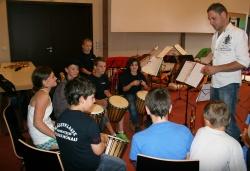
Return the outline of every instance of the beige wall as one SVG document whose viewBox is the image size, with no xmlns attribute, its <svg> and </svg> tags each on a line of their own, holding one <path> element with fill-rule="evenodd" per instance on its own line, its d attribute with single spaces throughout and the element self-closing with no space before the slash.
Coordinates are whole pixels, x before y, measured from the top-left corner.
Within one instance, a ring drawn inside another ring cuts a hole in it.
<svg viewBox="0 0 250 171">
<path fill-rule="evenodd" d="M 85 3 L 92 3 L 93 7 L 93 33 L 94 51 L 96 55 L 101 55 L 103 54 L 102 47 L 102 43 L 103 39 L 102 34 L 103 36 L 102 29 L 102 0 L 25 0 L 27 1 L 31 1 L 50 2 L 66 2 Z M 0 62 L 5 61 L 10 61 L 10 52 L 9 43 L 8 32 L 7 17 L 6 4 L 6 0 L 0 0 Z"/>
<path fill-rule="evenodd" d="M 138 54 L 143 54 L 149 52 L 157 43 L 162 50 L 166 46 L 175 44 L 180 42 L 180 33 L 138 33 L 122 32 L 124 33 L 116 32 L 109 32 L 109 56 L 120 56 L 118 55 L 126 56 L 130 56 Z M 196 55 L 200 49 L 206 47 L 210 47 L 211 39 L 212 34 L 206 33 L 208 34 L 194 33 L 187 33 L 185 41 L 185 49 L 189 54 Z M 249 10 L 250 4 L 250 0 L 220 0 L 228 9 L 228 11 L 238 13 L 243 13 L 248 14 L 250 9 Z M 206 0 L 211 3 L 219 1 L 217 0 Z M 111 10 L 109 8 L 109 19 L 111 18 L 110 14 Z M 193 0 L 188 0 L 191 2 Z M 109 7 L 111 6 L 109 3 Z M 157 2 L 157 0 L 154 1 Z M 206 11 L 203 12 L 206 13 Z"/>
</svg>

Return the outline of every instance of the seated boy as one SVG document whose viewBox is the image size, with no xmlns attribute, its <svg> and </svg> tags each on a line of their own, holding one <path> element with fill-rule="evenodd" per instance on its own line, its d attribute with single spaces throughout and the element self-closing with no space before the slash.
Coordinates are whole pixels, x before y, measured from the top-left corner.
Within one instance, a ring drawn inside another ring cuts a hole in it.
<svg viewBox="0 0 250 171">
<path fill-rule="evenodd" d="M 136 162 L 138 154 L 142 154 L 154 157 L 166 159 L 186 159 L 193 139 L 193 136 L 188 128 L 182 125 L 168 121 L 168 115 L 171 110 L 171 101 L 170 96 L 167 90 L 162 88 L 150 90 L 146 97 L 145 101 L 146 109 L 147 114 L 151 117 L 153 124 L 146 129 L 142 131 L 137 133 L 133 136 L 130 154 L 130 159 Z"/>
<path fill-rule="evenodd" d="M 230 120 L 230 116 L 229 111 L 227 106 L 224 102 L 218 101 L 212 101 L 205 106 L 204 113 L 205 127 L 199 129 L 195 136 L 195 137 L 191 146 L 190 153 L 190 159 L 195 160 L 200 160 L 200 171 L 213 171 L 230 170 L 234 171 L 238 170 L 245 171 L 246 167 L 244 162 L 243 153 L 241 146 L 238 141 L 237 141 L 232 137 L 225 132 L 225 130 L 228 125 Z"/>
<path fill-rule="evenodd" d="M 81 80 L 77 78 L 68 82 L 65 87 L 65 94 L 67 101 L 69 105 L 69 109 L 65 110 L 58 119 L 56 125 L 55 132 L 65 170 L 76 171 L 90 170 L 109 171 L 125 171 L 126 167 L 125 162 L 121 159 L 103 154 L 105 147 L 105 143 L 103 139 L 100 135 L 100 132 L 98 126 L 92 117 L 85 113 L 90 110 L 95 101 L 94 95 L 95 91 L 94 85 L 90 81 L 86 80 Z"/>
<path fill-rule="evenodd" d="M 87 77 L 91 82 L 95 85 L 96 89 L 95 97 L 96 101 L 95 103 L 102 106 L 102 107 L 106 109 L 108 104 L 108 98 L 112 96 L 112 95 L 109 90 L 109 81 L 107 75 L 105 74 L 106 68 L 106 64 L 105 60 L 101 57 L 97 57 L 94 61 L 94 66 L 92 74 Z M 116 134 L 112 127 L 107 115 L 107 112 L 105 112 L 104 118 L 105 118 L 103 122 L 104 122 L 111 135 L 116 136 L 128 142 L 129 142 L 129 140 L 125 133 L 124 134 L 123 123 L 124 117 L 119 121 L 118 126 L 118 133 Z"/>
<path fill-rule="evenodd" d="M 53 106 L 55 119 L 57 120 L 62 112 L 67 108 L 68 108 L 68 104 L 66 98 L 64 94 L 64 90 L 65 86 L 68 81 L 73 79 L 79 76 L 79 65 L 78 61 L 74 60 L 72 60 L 66 65 L 64 69 L 65 69 L 66 75 L 65 79 L 60 82 L 58 86 L 57 86 L 53 95 Z"/>
</svg>

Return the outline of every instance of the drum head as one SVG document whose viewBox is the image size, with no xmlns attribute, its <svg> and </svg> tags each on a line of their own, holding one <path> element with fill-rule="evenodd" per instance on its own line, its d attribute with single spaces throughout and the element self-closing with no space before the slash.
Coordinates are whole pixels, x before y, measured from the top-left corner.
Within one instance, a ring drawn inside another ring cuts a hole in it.
<svg viewBox="0 0 250 171">
<path fill-rule="evenodd" d="M 118 108 L 127 108 L 129 104 L 127 100 L 123 97 L 116 95 L 112 96 L 109 98 L 109 103 Z"/>
<path fill-rule="evenodd" d="M 93 104 L 93 105 L 90 110 L 90 113 L 93 114 L 99 114 L 104 112 L 104 111 L 103 107 L 97 104 Z"/>
<path fill-rule="evenodd" d="M 137 97 L 143 100 L 145 100 L 146 94 L 147 96 L 148 91 L 144 90 L 140 90 L 142 91 L 139 91 L 136 93 Z"/>
</svg>

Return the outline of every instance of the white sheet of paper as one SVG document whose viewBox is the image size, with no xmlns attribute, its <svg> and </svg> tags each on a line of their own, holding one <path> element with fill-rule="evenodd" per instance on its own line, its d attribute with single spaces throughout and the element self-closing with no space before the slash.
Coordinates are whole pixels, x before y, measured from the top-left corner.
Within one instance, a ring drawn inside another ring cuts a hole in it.
<svg viewBox="0 0 250 171">
<path fill-rule="evenodd" d="M 167 46 L 156 56 L 162 58 L 166 55 L 167 55 L 167 53 L 174 47 L 170 46 Z"/>
<path fill-rule="evenodd" d="M 187 78 L 185 82 L 189 85 L 190 85 L 196 88 L 200 82 L 203 77 L 203 74 L 201 72 L 201 68 L 205 65 L 198 63 L 196 63 L 193 69 L 190 74 Z"/>
<path fill-rule="evenodd" d="M 195 63 L 196 62 L 186 61 L 181 70 L 177 78 L 176 79 L 176 80 L 181 82 L 185 82 L 187 77 L 188 77 L 194 67 Z"/>
<path fill-rule="evenodd" d="M 205 101 L 211 100 L 210 99 L 210 94 L 211 84 L 210 83 L 208 84 L 203 84 L 201 91 L 199 93 L 198 97 L 196 98 L 196 102 Z"/>
<path fill-rule="evenodd" d="M 142 67 L 142 71 L 150 75 L 157 76 L 159 70 L 161 66 L 163 59 L 164 58 L 160 58 L 153 56 L 151 58 L 146 65 Z"/>
<path fill-rule="evenodd" d="M 179 44 L 175 44 L 174 46 L 177 51 L 182 55 L 187 55 L 188 54 Z"/>
</svg>

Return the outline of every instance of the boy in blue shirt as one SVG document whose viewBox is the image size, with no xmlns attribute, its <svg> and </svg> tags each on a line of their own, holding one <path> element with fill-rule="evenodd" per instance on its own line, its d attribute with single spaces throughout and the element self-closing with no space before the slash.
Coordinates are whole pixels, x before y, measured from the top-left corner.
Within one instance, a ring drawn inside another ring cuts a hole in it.
<svg viewBox="0 0 250 171">
<path fill-rule="evenodd" d="M 153 123 L 151 126 L 144 130 L 135 134 L 132 139 L 132 142 L 130 154 L 130 158 L 133 162 L 137 160 L 137 155 L 141 154 L 154 157 L 166 159 L 186 159 L 187 155 L 188 155 L 193 138 L 193 136 L 188 128 L 183 125 L 178 124 L 168 121 L 168 115 L 170 112 L 172 107 L 171 102 L 170 96 L 167 90 L 162 88 L 157 88 L 159 89 L 154 89 L 149 92 L 146 97 L 145 102 L 147 114 L 151 117 Z"/>
</svg>

